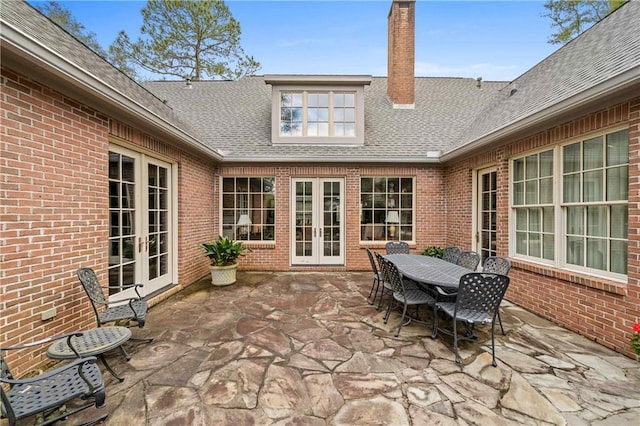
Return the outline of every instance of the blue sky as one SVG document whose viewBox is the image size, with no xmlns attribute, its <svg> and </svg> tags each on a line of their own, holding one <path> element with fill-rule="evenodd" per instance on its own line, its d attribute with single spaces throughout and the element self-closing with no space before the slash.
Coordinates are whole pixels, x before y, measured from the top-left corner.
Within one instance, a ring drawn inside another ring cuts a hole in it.
<svg viewBox="0 0 640 426">
<path fill-rule="evenodd" d="M 257 74 L 363 74 L 377 76 L 387 76 L 387 17 L 392 0 L 346 1 L 265 1 L 231 0 L 226 2 L 235 18 L 240 22 L 242 33 L 241 44 L 247 54 L 251 55 L 263 65 Z M 557 45 L 549 45 L 546 40 L 552 31 L 549 19 L 541 16 L 544 9 L 542 0 L 530 1 L 517 0 L 507 1 L 454 0 L 450 1 L 418 0 L 416 6 L 416 76 L 477 77 L 482 76 L 484 80 L 513 80 L 557 49 Z M 96 34 L 100 43 L 105 47 L 112 43 L 119 30 L 123 29 L 134 39 L 142 22 L 140 11 L 147 2 L 118 0 L 106 1 L 58 1 L 72 11 L 75 18 Z"/>
</svg>

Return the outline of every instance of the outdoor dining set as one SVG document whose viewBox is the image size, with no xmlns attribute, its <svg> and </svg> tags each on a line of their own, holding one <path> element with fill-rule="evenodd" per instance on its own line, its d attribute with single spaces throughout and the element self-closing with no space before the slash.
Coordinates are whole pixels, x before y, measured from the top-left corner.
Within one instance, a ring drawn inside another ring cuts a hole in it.
<svg viewBox="0 0 640 426">
<path fill-rule="evenodd" d="M 373 281 L 368 298 L 370 304 L 377 304 L 377 309 L 382 309 L 386 300 L 385 324 L 389 319 L 392 307 L 397 304 L 402 305 L 402 314 L 395 336 L 399 335 L 401 328 L 410 321 L 420 321 L 419 306 L 426 305 L 432 311 L 432 338 L 436 338 L 440 332 L 453 335 L 453 343 L 456 362 L 461 362 L 458 350 L 458 340 L 476 340 L 474 329 L 475 324 L 491 324 L 492 364 L 496 367 L 495 352 L 495 321 L 499 322 L 502 333 L 505 333 L 499 311 L 500 304 L 507 290 L 510 281 L 508 275 L 511 265 L 508 259 L 494 256 L 487 257 L 483 263 L 481 270 L 477 271 L 482 257 L 475 251 L 464 251 L 457 247 L 446 247 L 441 258 L 414 254 L 410 254 L 410 248 L 407 242 L 394 241 L 386 244 L 386 251 L 384 255 L 366 248 L 373 272 Z M 443 328 L 440 314 L 450 318 L 452 329 Z M 409 306 L 416 308 L 412 317 L 408 315 Z M 459 330 L 459 323 L 463 326 L 463 330 Z"/>
</svg>

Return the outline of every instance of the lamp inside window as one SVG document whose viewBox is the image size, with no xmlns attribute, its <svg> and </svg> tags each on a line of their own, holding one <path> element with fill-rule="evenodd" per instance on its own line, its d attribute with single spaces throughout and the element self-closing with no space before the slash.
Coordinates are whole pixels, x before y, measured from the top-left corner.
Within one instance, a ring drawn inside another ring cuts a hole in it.
<svg viewBox="0 0 640 426">
<path fill-rule="evenodd" d="M 241 214 L 236 224 L 238 228 L 237 229 L 238 236 L 244 239 L 247 239 L 249 231 L 249 227 L 250 227 L 252 223 L 250 219 L 248 214 Z"/>
<path fill-rule="evenodd" d="M 398 211 L 392 210 L 393 211 L 388 211 L 385 222 L 389 224 L 390 224 L 388 230 L 390 238 L 391 237 L 395 237 L 396 229 L 396 228 L 395 224 L 399 223 L 399 215 Z"/>
</svg>

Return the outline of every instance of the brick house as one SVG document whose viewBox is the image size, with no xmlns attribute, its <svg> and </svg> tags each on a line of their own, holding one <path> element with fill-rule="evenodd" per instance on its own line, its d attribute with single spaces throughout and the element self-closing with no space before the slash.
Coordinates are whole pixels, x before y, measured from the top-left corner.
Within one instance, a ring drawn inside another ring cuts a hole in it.
<svg viewBox="0 0 640 426">
<path fill-rule="evenodd" d="M 389 17 L 389 76 L 266 75 L 246 77 L 238 81 L 150 82 L 139 86 L 23 2 L 5 2 L 0 12 L 2 23 L 2 152 L 1 343 L 14 344 L 92 326 L 94 318 L 74 272 L 80 265 L 95 268 L 102 282 L 117 285 L 141 282 L 151 306 L 208 274 L 208 268 L 198 244 L 222 234 L 245 241 L 252 250 L 241 262 L 243 269 L 283 271 L 298 270 L 355 271 L 369 269 L 364 247 L 381 249 L 388 240 L 406 240 L 417 254 L 427 245 L 451 245 L 509 257 L 513 265 L 507 299 L 631 357 L 628 341 L 633 322 L 640 322 L 639 149 L 640 141 L 640 34 L 635 28 L 640 16 L 640 4 L 630 2 L 512 82 L 491 82 L 462 78 L 415 78 L 414 73 L 414 1 L 392 1 Z M 43 361 L 43 356 L 23 353 L 11 364 L 27 369 Z M 56 310 L 52 319 L 42 320 L 42 313 Z"/>
</svg>

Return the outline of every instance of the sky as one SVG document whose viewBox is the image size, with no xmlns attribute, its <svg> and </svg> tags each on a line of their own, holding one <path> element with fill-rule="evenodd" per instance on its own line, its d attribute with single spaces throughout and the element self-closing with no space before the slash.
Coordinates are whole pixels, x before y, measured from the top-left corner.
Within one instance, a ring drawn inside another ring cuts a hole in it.
<svg viewBox="0 0 640 426">
<path fill-rule="evenodd" d="M 262 65 L 256 74 L 360 74 L 378 76 L 387 76 L 387 18 L 392 0 L 294 1 L 226 0 L 226 4 L 242 29 L 241 44 L 246 54 L 253 56 Z M 512 81 L 560 47 L 546 42 L 553 31 L 549 19 L 541 16 L 544 11 L 543 0 L 513 0 L 509 1 L 455 0 L 444 1 L 416 0 L 416 76 L 443 77 L 481 77 L 486 81 Z M 102 1 L 73 0 L 69 1 L 58 0 L 87 30 L 95 33 L 100 43 L 105 49 L 114 41 L 119 31 L 124 30 L 133 39 L 137 38 L 142 21 L 140 10 L 145 6 L 145 1 L 120 0 Z"/>
</svg>

